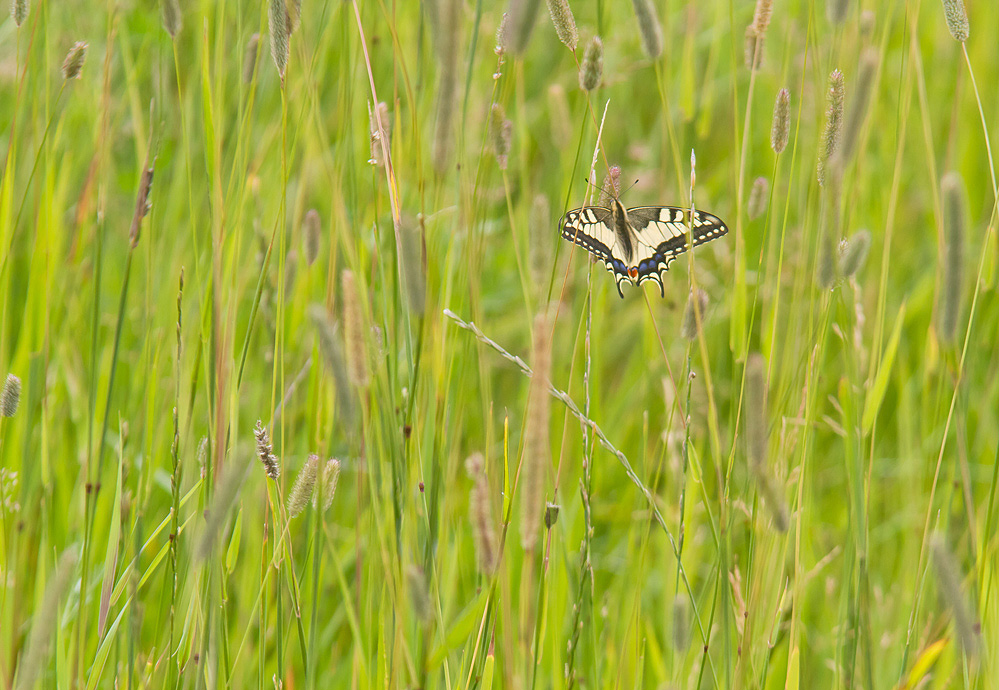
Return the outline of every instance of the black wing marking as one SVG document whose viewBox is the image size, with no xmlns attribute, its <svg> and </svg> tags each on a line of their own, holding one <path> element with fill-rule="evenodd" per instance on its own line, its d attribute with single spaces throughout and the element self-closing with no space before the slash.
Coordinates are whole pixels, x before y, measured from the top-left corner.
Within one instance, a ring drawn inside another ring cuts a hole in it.
<svg viewBox="0 0 999 690">
<path fill-rule="evenodd" d="M 600 207 L 585 207 L 568 212 L 561 221 L 561 233 L 564 238 L 585 248 L 604 262 L 608 270 L 615 274 L 619 294 L 623 297 L 621 286 L 624 281 L 640 284 L 647 280 L 655 280 L 664 296 L 663 277 L 672 261 L 691 247 L 703 244 L 726 234 L 729 228 L 715 215 L 695 210 L 691 227 L 689 209 L 664 206 L 647 206 L 627 209 L 627 218 L 632 234 L 633 256 L 626 260 L 624 248 L 618 238 L 613 211 Z"/>
</svg>

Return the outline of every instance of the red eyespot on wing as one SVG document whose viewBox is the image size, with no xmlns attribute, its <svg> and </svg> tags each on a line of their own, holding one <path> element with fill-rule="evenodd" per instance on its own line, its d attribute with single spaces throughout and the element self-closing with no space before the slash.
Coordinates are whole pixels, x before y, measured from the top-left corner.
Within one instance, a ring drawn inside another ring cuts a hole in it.
<svg viewBox="0 0 999 690">
<path fill-rule="evenodd" d="M 628 267 L 628 274 L 631 279 L 637 279 L 639 275 L 638 268 L 636 267 Z"/>
</svg>

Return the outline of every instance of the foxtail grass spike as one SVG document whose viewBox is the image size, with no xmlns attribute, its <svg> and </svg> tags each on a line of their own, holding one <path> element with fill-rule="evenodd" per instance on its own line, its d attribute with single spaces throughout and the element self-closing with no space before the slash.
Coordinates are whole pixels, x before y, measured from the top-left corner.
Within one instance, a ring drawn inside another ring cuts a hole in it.
<svg viewBox="0 0 999 690">
<path fill-rule="evenodd" d="M 826 179 L 826 170 L 831 159 L 838 149 L 843 127 L 843 114 L 845 94 L 845 83 L 843 74 L 836 68 L 830 75 L 827 97 L 826 122 L 823 135 L 823 148 L 821 152 L 817 171 L 819 184 L 824 186 Z"/>
<path fill-rule="evenodd" d="M 341 281 L 344 321 L 344 335 L 347 346 L 347 355 L 348 375 L 352 384 L 360 389 L 366 388 L 369 382 L 369 377 L 362 302 L 355 280 L 354 272 L 345 269 L 341 275 Z"/>
<path fill-rule="evenodd" d="M 506 170 L 509 151 L 511 147 L 512 131 L 512 122 L 506 118 L 503 106 L 495 102 L 491 108 L 489 124 L 489 132 L 490 144 L 496 157 L 498 165 L 501 170 Z"/>
<path fill-rule="evenodd" d="M 586 91 L 592 91 L 600 85 L 602 75 L 603 61 L 603 45 L 599 36 L 594 36 L 589 42 L 584 53 L 584 58 L 579 70 L 579 83 L 581 88 Z"/>
<path fill-rule="evenodd" d="M 289 36 L 295 32 L 300 25 L 301 19 L 301 4 L 302 0 L 287 0 L 286 5 L 286 13 L 288 25 L 288 32 Z"/>
<path fill-rule="evenodd" d="M 322 500 L 322 512 L 328 511 L 332 504 L 338 484 L 341 467 L 340 461 L 335 458 L 331 458 L 326 461 L 320 480 Z M 312 501 L 315 508 L 316 504 L 320 492 L 316 492 L 316 496 Z"/>
<path fill-rule="evenodd" d="M 752 26 L 757 36 L 762 39 L 766 32 L 770 22 L 772 13 L 772 0 L 757 0 L 754 11 Z"/>
<path fill-rule="evenodd" d="M 319 466 L 319 457 L 313 453 L 308 458 L 305 464 L 297 476 L 288 497 L 288 505 L 289 517 L 295 517 L 304 510 L 312 499 L 316 483 Z"/>
<path fill-rule="evenodd" d="M 551 212 L 548 197 L 543 194 L 537 194 L 534 198 L 530 214 L 529 255 L 532 279 L 539 292 L 538 296 L 542 297 L 552 266 L 552 253 Z"/>
<path fill-rule="evenodd" d="M 273 447 L 267 431 L 261 420 L 258 420 L 254 428 L 254 434 L 256 442 L 257 454 L 263 465 L 265 470 L 265 474 L 271 479 L 276 481 L 280 476 L 280 462 L 273 452 Z"/>
<path fill-rule="evenodd" d="M 578 42 L 578 34 L 576 25 L 573 14 L 569 5 L 568 0 L 547 0 L 548 9 L 559 40 L 571 50 L 575 52 Z"/>
<path fill-rule="evenodd" d="M 944 221 L 943 296 L 940 307 L 941 340 L 949 343 L 954 341 L 960 316 L 964 279 L 964 236 L 965 232 L 964 205 L 964 186 L 960 175 L 955 172 L 948 172 L 942 179 Z"/>
<path fill-rule="evenodd" d="M 422 216 L 415 218 L 407 213 L 403 213 L 399 223 L 400 239 L 402 248 L 400 258 L 403 285 L 406 295 L 406 301 L 411 313 L 416 316 L 424 315 L 426 296 L 426 253 L 422 220 Z"/>
<path fill-rule="evenodd" d="M 183 17 L 179 4 L 179 0 L 163 0 L 162 17 L 164 28 L 173 40 L 182 29 Z"/>
<path fill-rule="evenodd" d="M 841 144 L 833 159 L 837 174 L 841 176 L 846 165 L 850 162 L 858 141 L 870 99 L 879 59 L 877 50 L 871 47 L 863 50 L 860 58 L 856 89 L 843 126 L 843 134 Z"/>
<path fill-rule="evenodd" d="M 509 16 L 508 33 L 510 41 L 509 46 L 513 53 L 521 56 L 525 51 L 531 37 L 540 5 L 540 0 L 511 0 L 508 11 Z"/>
<path fill-rule="evenodd" d="M 547 391 L 551 372 L 551 347 L 548 318 L 544 311 L 540 311 L 534 319 L 532 355 L 534 369 L 529 386 L 528 407 L 525 434 L 523 467 L 519 487 L 521 502 L 521 545 L 526 550 L 532 550 L 536 544 L 544 506 L 545 489 L 550 461 L 549 423 L 550 411 L 550 398 Z"/>
<path fill-rule="evenodd" d="M 433 165 L 438 174 L 443 174 L 448 168 L 454 146 L 455 133 L 453 124 L 456 105 L 458 85 L 458 18 L 459 0 L 431 0 L 430 5 L 435 7 L 435 18 L 432 24 L 439 65 L 439 75 L 437 99 L 437 113 L 433 143 Z"/>
<path fill-rule="evenodd" d="M 371 155 L 369 162 L 378 167 L 386 165 L 385 156 L 383 151 L 389 151 L 391 146 L 391 122 L 386 102 L 379 102 L 374 110 L 369 108 Z M 384 142 L 384 150 L 382 145 Z"/>
<path fill-rule="evenodd" d="M 11 15 L 17 27 L 21 27 L 28 14 L 29 8 L 28 0 L 13 0 L 11 8 Z"/>
<path fill-rule="evenodd" d="M 502 57 L 508 51 L 509 35 L 509 14 L 504 12 L 495 34 L 495 46 L 494 51 L 496 55 Z"/>
<path fill-rule="evenodd" d="M 954 627 L 964 653 L 968 656 L 976 656 L 978 646 L 977 623 L 967 600 L 962 591 L 960 570 L 954 555 L 947 546 L 942 536 L 937 533 L 930 538 L 931 553 L 937 580 L 937 585 L 940 596 L 947 603 L 953 615 Z"/>
<path fill-rule="evenodd" d="M 945 18 L 948 29 L 954 39 L 962 43 L 968 41 L 970 28 L 967 14 L 963 0 L 943 0 Z"/>
<path fill-rule="evenodd" d="M 681 335 L 686 339 L 691 341 L 697 338 L 701 328 L 705 322 L 708 305 L 708 294 L 703 290 L 699 288 L 696 291 L 692 290 L 689 294 L 681 325 Z"/>
<path fill-rule="evenodd" d="M 778 155 L 784 151 L 787 145 L 789 137 L 790 125 L 789 92 L 787 88 L 781 88 L 778 93 L 775 102 L 771 134 L 771 145 L 774 152 Z"/>
<path fill-rule="evenodd" d="M 0 416 L 10 418 L 16 414 L 19 404 L 21 389 L 21 381 L 16 375 L 9 373 L 0 392 Z"/>
<path fill-rule="evenodd" d="M 653 60 L 658 59 L 663 51 L 663 35 L 658 15 L 651 0 L 632 0 L 636 16 L 643 49 L 648 58 Z"/>
<path fill-rule="evenodd" d="M 746 68 L 754 71 L 759 69 L 762 64 L 765 40 L 765 36 L 758 34 L 753 23 L 746 27 L 744 35 L 744 64 Z"/>
<path fill-rule="evenodd" d="M 747 442 L 750 464 L 751 468 L 755 470 L 765 467 L 768 453 L 767 410 L 767 386 L 766 381 L 767 369 L 766 362 L 761 354 L 753 353 L 749 358 L 746 367 L 746 403 L 745 407 Z"/>
<path fill-rule="evenodd" d="M 35 687 L 36 682 L 45 669 L 51 641 L 55 638 L 56 629 L 60 622 L 59 603 L 71 586 L 76 569 L 78 557 L 75 546 L 70 546 L 62 553 L 48 582 L 39 606 L 30 618 L 31 628 L 23 653 L 17 666 L 17 679 L 16 690 L 28 690 Z"/>
<path fill-rule="evenodd" d="M 826 0 L 826 8 L 827 18 L 835 27 L 843 23 L 849 13 L 849 0 Z"/>
<path fill-rule="evenodd" d="M 493 519 L 488 483 L 484 465 L 484 457 L 479 453 L 475 453 L 466 460 L 466 470 L 473 483 L 469 498 L 470 515 L 479 568 L 483 575 L 491 575 L 495 568 L 498 555 L 497 539 Z"/>
<path fill-rule="evenodd" d="M 871 234 L 866 230 L 861 230 L 848 240 L 839 260 L 839 274 L 844 278 L 850 278 L 859 272 L 866 262 L 871 243 Z"/>
<path fill-rule="evenodd" d="M 259 47 L 260 33 L 254 33 L 249 38 L 244 52 L 242 77 L 244 83 L 251 83 L 255 73 Z"/>
<path fill-rule="evenodd" d="M 302 226 L 305 257 L 308 265 L 312 266 L 318 258 L 320 246 L 322 226 L 321 219 L 317 210 L 313 208 L 306 213 Z"/>
<path fill-rule="evenodd" d="M 330 370 L 336 393 L 337 407 L 338 413 L 347 421 L 353 420 L 353 400 L 349 390 L 349 381 L 341 337 L 338 326 L 332 319 L 324 306 L 316 304 L 310 307 L 308 311 L 317 333 L 320 353 Z"/>
<path fill-rule="evenodd" d="M 81 76 L 82 68 L 85 62 L 88 45 L 86 42 L 78 41 L 72 47 L 68 53 L 62 66 L 62 73 L 65 80 L 77 79 Z"/>
<path fill-rule="evenodd" d="M 748 215 L 750 220 L 754 220 L 760 217 L 766 211 L 769 200 L 769 182 L 767 178 L 760 176 L 754 182 L 750 194 L 747 206 Z"/>
<path fill-rule="evenodd" d="M 139 191 L 137 195 L 135 208 L 129 234 L 131 247 L 135 248 L 139 242 L 142 219 L 151 211 L 151 192 L 155 162 L 154 158 L 143 170 L 140 181 Z"/>
<path fill-rule="evenodd" d="M 268 22 L 272 57 L 283 84 L 290 53 L 288 13 L 285 0 L 269 0 Z"/>
<path fill-rule="evenodd" d="M 598 204 L 606 208 L 610 208 L 613 200 L 618 199 L 621 193 L 621 168 L 615 164 L 609 167 L 601 188 L 601 192 Z"/>
</svg>

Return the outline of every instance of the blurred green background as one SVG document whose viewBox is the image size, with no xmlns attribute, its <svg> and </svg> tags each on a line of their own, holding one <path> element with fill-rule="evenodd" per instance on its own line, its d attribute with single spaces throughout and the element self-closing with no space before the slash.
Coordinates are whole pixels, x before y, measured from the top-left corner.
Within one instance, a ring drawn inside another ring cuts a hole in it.
<svg viewBox="0 0 999 690">
<path fill-rule="evenodd" d="M 990 3 L 957 1 L 589 2 L 456 0 L 55 4 L 15 0 L 0 26 L 0 375 L 8 378 L 0 427 L 0 687 L 701 688 L 992 688 L 999 673 L 996 527 L 999 415 L 995 138 L 999 133 L 999 66 L 993 36 L 999 9 Z M 604 267 L 559 237 L 559 216 L 595 200 L 612 166 L 618 166 L 623 204 L 695 206 L 725 219 L 729 234 L 674 261 L 664 285 L 625 286 L 622 300 Z M 781 88 L 789 90 L 787 148 L 773 150 L 775 101 Z M 276 458 L 281 475 L 269 479 L 259 455 Z M 691 313 L 691 288 L 707 298 Z"/>
</svg>

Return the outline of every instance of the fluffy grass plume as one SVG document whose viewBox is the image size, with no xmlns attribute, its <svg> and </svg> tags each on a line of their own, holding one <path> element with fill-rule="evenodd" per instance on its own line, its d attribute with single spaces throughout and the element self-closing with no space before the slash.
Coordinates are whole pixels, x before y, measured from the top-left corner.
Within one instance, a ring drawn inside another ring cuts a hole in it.
<svg viewBox="0 0 999 690">
<path fill-rule="evenodd" d="M 368 363 L 362 298 L 356 284 L 354 272 L 345 269 L 341 275 L 341 281 L 344 321 L 344 336 L 347 347 L 347 370 L 349 379 L 353 385 L 360 389 L 366 388 L 369 382 L 369 368 Z"/>
<path fill-rule="evenodd" d="M 844 278 L 850 278 L 859 272 L 866 262 L 871 243 L 871 233 L 866 230 L 861 230 L 847 240 L 839 259 L 838 270 L 840 275 Z"/>
<path fill-rule="evenodd" d="M 790 123 L 789 92 L 787 88 L 781 88 L 778 92 L 775 102 L 773 116 L 771 131 L 771 146 L 774 151 L 778 155 L 784 151 L 787 145 L 789 139 Z"/>
<path fill-rule="evenodd" d="M 329 458 L 324 466 L 319 480 L 320 486 L 313 500 L 314 507 L 318 507 L 319 499 L 322 498 L 321 505 L 322 512 L 328 511 L 332 505 L 338 485 L 341 469 L 341 464 L 339 460 L 335 458 Z"/>
<path fill-rule="evenodd" d="M 568 2 L 568 0 L 547 0 L 548 9 L 559 40 L 571 50 L 575 51 L 578 40 L 578 34 L 574 17 Z"/>
<path fill-rule="evenodd" d="M 178 0 L 163 0 L 162 14 L 163 26 L 172 39 L 175 39 L 181 30 L 183 22 L 183 17 Z"/>
<path fill-rule="evenodd" d="M 459 0 L 430 0 L 427 6 L 431 17 L 431 30 L 438 62 L 437 109 L 433 142 L 433 165 L 438 174 L 443 174 L 449 167 L 455 142 L 454 119 L 458 92 Z"/>
<path fill-rule="evenodd" d="M 855 93 L 848 108 L 843 128 L 842 143 L 833 158 L 832 164 L 836 167 L 838 175 L 842 175 L 844 167 L 850 162 L 860 137 L 860 130 L 863 124 L 871 96 L 879 60 L 877 50 L 869 46 L 861 54 Z"/>
<path fill-rule="evenodd" d="M 147 160 L 147 164 L 143 169 L 140 179 L 139 189 L 137 193 L 135 207 L 129 234 L 131 248 L 135 248 L 139 241 L 142 221 L 149 213 L 151 209 L 151 194 L 155 161 L 149 162 Z"/>
<path fill-rule="evenodd" d="M 586 91 L 592 91 L 600 85 L 602 75 L 603 63 L 603 44 L 599 36 L 595 36 L 590 39 L 585 49 L 583 61 L 580 67 L 579 74 L 579 83 L 581 88 Z"/>
<path fill-rule="evenodd" d="M 85 41 L 77 41 L 68 52 L 62 66 L 62 73 L 65 80 L 79 79 L 85 62 L 88 45 Z"/>
<path fill-rule="evenodd" d="M 939 309 L 940 336 L 944 342 L 952 343 L 955 339 L 960 318 L 964 279 L 965 241 L 964 183 L 960 175 L 953 171 L 946 174 L 941 181 L 944 211 L 944 234 L 941 297 Z"/>
<path fill-rule="evenodd" d="M 313 497 L 319 470 L 319 456 L 311 454 L 299 472 L 288 496 L 288 511 L 290 517 L 296 517 L 306 508 Z"/>
<path fill-rule="evenodd" d="M 750 220 L 754 220 L 760 217 L 766 211 L 769 200 L 769 181 L 764 177 L 761 176 L 756 178 L 751 189 L 747 207 L 748 216 Z"/>
<path fill-rule="evenodd" d="M 506 170 L 508 157 L 511 146 L 513 127 L 512 122 L 506 118 L 503 106 L 497 103 L 491 106 L 489 122 L 489 140 L 500 170 Z"/>
<path fill-rule="evenodd" d="M 18 665 L 16 690 L 29 690 L 35 686 L 49 652 L 49 647 L 61 619 L 59 612 L 59 602 L 66 593 L 72 581 L 78 558 L 75 547 L 69 547 L 62 553 L 46 586 L 40 605 L 32 619 L 31 630 Z"/>
<path fill-rule="evenodd" d="M 29 10 L 29 5 L 28 0 L 13 0 L 11 7 L 11 15 L 17 28 L 21 27 L 27 17 Z"/>
<path fill-rule="evenodd" d="M 546 482 L 551 461 L 549 436 L 550 402 L 548 388 L 551 371 L 551 346 L 549 330 L 550 324 L 546 314 L 542 311 L 534 318 L 533 329 L 532 359 L 533 373 L 530 381 L 527 408 L 528 412 L 526 421 L 523 466 L 519 486 L 521 505 L 521 522 L 520 527 L 521 545 L 526 550 L 532 550 L 536 544 L 545 505 Z"/>
<path fill-rule="evenodd" d="M 19 405 L 21 389 L 21 380 L 16 375 L 9 373 L 6 378 L 0 394 L 0 416 L 10 418 L 15 415 Z"/>
<path fill-rule="evenodd" d="M 663 51 L 663 36 L 659 18 L 652 0 L 632 0 L 634 10 L 636 17 L 643 50 L 650 59 L 655 60 L 659 58 Z"/>
<path fill-rule="evenodd" d="M 277 480 L 280 476 L 280 462 L 273 452 L 273 447 L 267 431 L 261 420 L 258 420 L 254 428 L 254 433 L 256 444 L 257 455 L 264 467 L 266 476 L 273 480 Z"/>
<path fill-rule="evenodd" d="M 486 474 L 484 457 L 478 452 L 468 457 L 465 463 L 466 470 L 473 483 L 469 498 L 469 510 L 473 536 L 480 572 L 487 576 L 492 574 L 496 566 L 499 553 L 488 483 Z"/>
<path fill-rule="evenodd" d="M 270 39 L 271 55 L 283 83 L 290 54 L 289 22 L 285 0 L 268 0 L 268 27 Z"/>
<path fill-rule="evenodd" d="M 970 28 L 967 14 L 963 0 L 943 0 L 943 4 L 946 24 L 950 33 L 954 39 L 962 43 L 967 41 L 969 37 Z"/>
<path fill-rule="evenodd" d="M 242 75 L 244 84 L 252 82 L 255 73 L 259 49 L 260 33 L 253 33 L 248 40 L 244 50 Z"/>
<path fill-rule="evenodd" d="M 827 92 L 827 103 L 820 155 L 817 170 L 817 175 L 820 185 L 824 185 L 826 181 L 826 173 L 829 161 L 837 152 L 840 142 L 843 126 L 843 117 L 845 93 L 845 80 L 841 71 L 836 69 L 830 74 Z"/>
<path fill-rule="evenodd" d="M 302 224 L 302 231 L 305 257 L 308 265 L 312 266 L 318 258 L 320 250 L 322 226 L 321 218 L 318 211 L 313 207 L 307 211 Z"/>
<path fill-rule="evenodd" d="M 400 238 L 402 247 L 400 258 L 403 285 L 407 305 L 413 315 L 422 316 L 426 305 L 426 252 L 422 224 L 420 220 L 408 214 L 403 214 L 400 223 Z"/>
<path fill-rule="evenodd" d="M 375 108 L 369 108 L 370 147 L 371 151 L 370 163 L 378 167 L 384 166 L 386 162 L 384 152 L 390 150 L 391 144 L 391 122 L 387 104 L 381 100 Z M 384 150 L 382 145 L 384 141 Z"/>
</svg>

